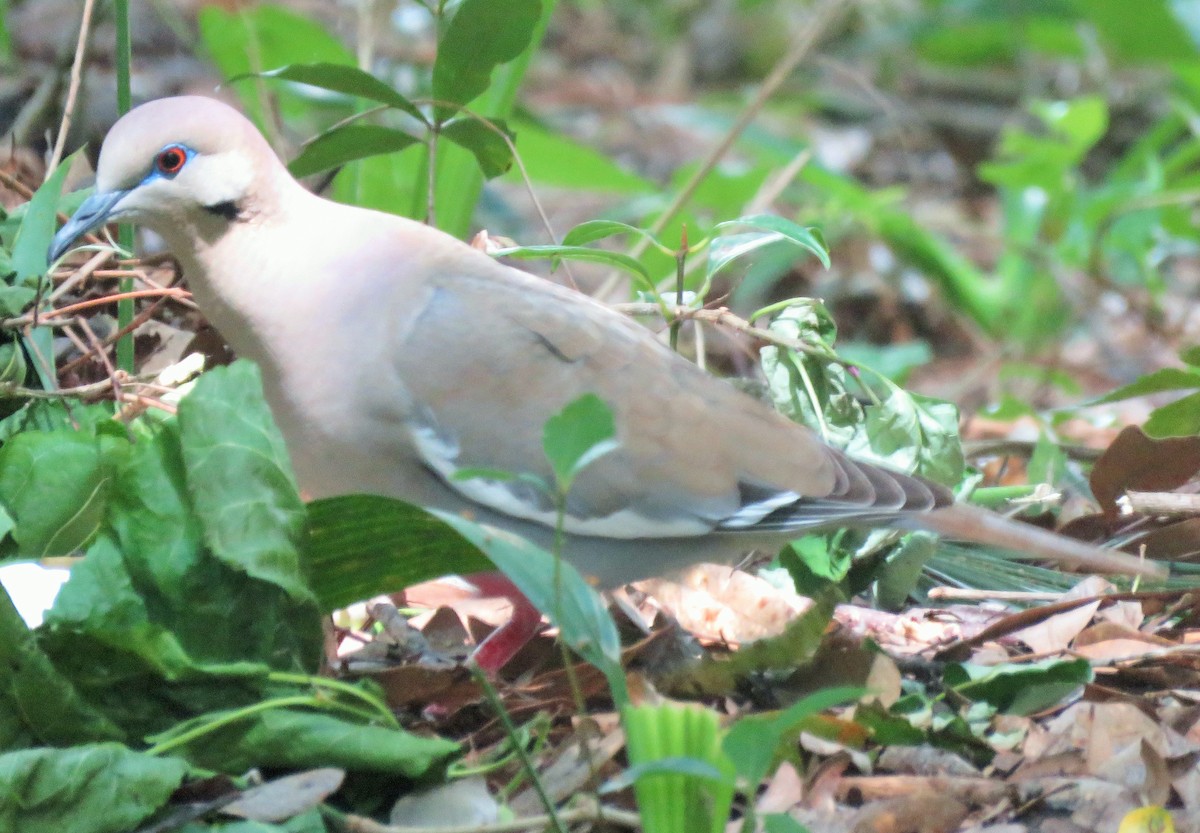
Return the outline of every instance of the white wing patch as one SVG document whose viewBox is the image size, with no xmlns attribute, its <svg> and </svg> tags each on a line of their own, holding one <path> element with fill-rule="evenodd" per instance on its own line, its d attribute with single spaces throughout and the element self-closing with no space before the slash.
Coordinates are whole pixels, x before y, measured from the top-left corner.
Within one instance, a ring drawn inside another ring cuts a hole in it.
<svg viewBox="0 0 1200 833">
<path fill-rule="evenodd" d="M 521 495 L 512 482 L 480 478 L 456 479 L 454 475 L 461 469 L 457 462 L 460 451 L 458 444 L 442 435 L 433 426 L 408 423 L 420 459 L 452 489 L 467 499 L 512 517 L 533 521 L 550 528 L 556 525 L 556 514 L 548 499 L 537 501 Z M 632 509 L 623 509 L 609 515 L 594 517 L 580 517 L 567 514 L 564 520 L 564 530 L 575 535 L 620 539 L 693 537 L 713 531 L 713 524 L 695 516 L 679 516 L 673 519 L 651 518 Z"/>
<path fill-rule="evenodd" d="M 759 501 L 743 505 L 738 511 L 721 521 L 720 528 L 730 530 L 748 529 L 756 525 L 777 509 L 794 504 L 802 498 L 798 493 L 790 491 L 781 491 Z"/>
</svg>

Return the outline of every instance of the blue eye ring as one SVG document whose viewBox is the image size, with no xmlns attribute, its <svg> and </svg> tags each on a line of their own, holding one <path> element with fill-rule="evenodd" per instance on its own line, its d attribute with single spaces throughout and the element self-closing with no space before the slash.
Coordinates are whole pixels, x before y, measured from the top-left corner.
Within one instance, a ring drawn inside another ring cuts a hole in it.
<svg viewBox="0 0 1200 833">
<path fill-rule="evenodd" d="M 181 145 L 171 145 L 162 149 L 156 156 L 154 162 L 155 170 L 162 175 L 169 177 L 176 175 L 186 163 L 189 155 L 187 149 Z"/>
</svg>

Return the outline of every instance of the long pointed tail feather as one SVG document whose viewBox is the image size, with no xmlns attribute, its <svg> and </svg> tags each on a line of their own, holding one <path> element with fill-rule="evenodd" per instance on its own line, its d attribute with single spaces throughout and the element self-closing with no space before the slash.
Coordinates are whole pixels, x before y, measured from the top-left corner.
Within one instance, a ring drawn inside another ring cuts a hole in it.
<svg viewBox="0 0 1200 833">
<path fill-rule="evenodd" d="M 919 517 L 919 526 L 950 538 L 994 546 L 1024 554 L 1032 558 L 1050 561 L 1066 567 L 1085 572 L 1135 575 L 1158 579 L 1165 578 L 1168 571 L 1164 565 L 1128 554 L 1079 541 L 1029 524 L 1013 521 L 989 511 L 962 504 L 956 504 Z"/>
</svg>

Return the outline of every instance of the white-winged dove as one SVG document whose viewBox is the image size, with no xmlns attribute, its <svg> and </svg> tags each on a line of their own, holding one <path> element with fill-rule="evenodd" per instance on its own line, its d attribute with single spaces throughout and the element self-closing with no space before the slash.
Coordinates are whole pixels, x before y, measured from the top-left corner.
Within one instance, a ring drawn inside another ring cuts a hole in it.
<svg viewBox="0 0 1200 833">
<path fill-rule="evenodd" d="M 455 480 L 454 471 L 469 467 L 550 475 L 541 444 L 545 420 L 584 393 L 597 394 L 614 411 L 619 447 L 582 471 L 568 499 L 564 556 L 606 587 L 702 561 L 729 561 L 754 548 L 774 549 L 814 528 L 863 524 L 916 526 L 1092 570 L 1160 575 L 1158 567 L 953 502 L 948 492 L 919 479 L 849 459 L 773 409 L 703 371 L 659 342 L 650 331 L 580 293 L 503 265 L 444 233 L 408 219 L 321 199 L 295 181 L 254 126 L 235 110 L 210 98 L 182 97 L 151 101 L 116 122 L 102 146 L 94 192 L 56 236 L 49 256 L 55 261 L 85 231 L 115 220 L 144 224 L 160 234 L 179 261 L 199 307 L 239 355 L 259 363 L 269 404 L 286 440 L 301 487 L 313 497 L 368 492 L 471 515 L 550 548 L 554 509 L 539 492 L 516 481 Z M 482 666 L 497 669 L 530 636 L 538 621 L 518 602 L 516 617 L 476 653 Z"/>
</svg>

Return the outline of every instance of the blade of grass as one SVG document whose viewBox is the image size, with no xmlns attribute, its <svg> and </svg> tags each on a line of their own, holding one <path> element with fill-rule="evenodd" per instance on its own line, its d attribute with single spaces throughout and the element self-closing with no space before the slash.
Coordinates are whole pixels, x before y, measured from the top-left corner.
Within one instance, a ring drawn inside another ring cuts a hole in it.
<svg viewBox="0 0 1200 833">
<path fill-rule="evenodd" d="M 118 113 L 123 115 L 131 109 L 131 37 L 128 0 L 115 0 L 114 7 L 116 26 L 116 65 Z M 118 340 L 116 347 L 116 362 L 119 369 L 131 373 L 135 371 L 134 340 L 132 332 L 128 332 Z M 117 303 L 118 329 L 124 330 L 132 323 L 135 311 L 135 301 L 131 298 L 124 298 Z M 118 231 L 118 244 L 124 251 L 132 251 L 134 240 L 132 226 L 126 223 L 120 225 Z M 132 292 L 134 287 L 133 278 L 121 278 L 118 290 L 123 294 Z"/>
</svg>

